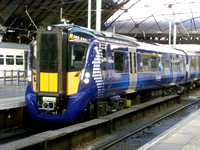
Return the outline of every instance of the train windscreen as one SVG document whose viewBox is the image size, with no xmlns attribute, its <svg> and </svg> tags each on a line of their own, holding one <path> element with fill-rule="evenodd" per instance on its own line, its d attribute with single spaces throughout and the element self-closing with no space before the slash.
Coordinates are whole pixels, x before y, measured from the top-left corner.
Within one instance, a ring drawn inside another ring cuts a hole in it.
<svg viewBox="0 0 200 150">
<path fill-rule="evenodd" d="M 50 72 L 55 73 L 53 72 L 58 72 L 58 45 L 57 34 L 42 34 L 41 37 L 40 42 L 41 40 L 40 49 L 40 72 Z"/>
<path fill-rule="evenodd" d="M 81 71 L 83 68 L 85 64 L 86 55 L 88 47 L 87 45 L 77 44 L 70 42 L 69 47 L 69 60 L 72 61 L 68 64 L 70 64 L 69 69 L 69 71 Z"/>
</svg>

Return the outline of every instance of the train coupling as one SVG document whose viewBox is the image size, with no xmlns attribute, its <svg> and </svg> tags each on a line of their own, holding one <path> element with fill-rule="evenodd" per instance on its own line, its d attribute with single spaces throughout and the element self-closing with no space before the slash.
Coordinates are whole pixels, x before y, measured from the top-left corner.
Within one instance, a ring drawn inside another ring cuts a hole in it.
<svg viewBox="0 0 200 150">
<path fill-rule="evenodd" d="M 54 110 L 56 106 L 56 97 L 43 97 L 42 100 L 43 101 L 42 106 L 40 109 L 50 111 Z"/>
</svg>

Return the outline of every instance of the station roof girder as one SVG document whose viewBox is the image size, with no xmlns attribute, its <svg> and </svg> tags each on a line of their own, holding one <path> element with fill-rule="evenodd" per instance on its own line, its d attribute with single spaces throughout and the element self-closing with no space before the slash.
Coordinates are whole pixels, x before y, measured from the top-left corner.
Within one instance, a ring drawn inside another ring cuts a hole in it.
<svg viewBox="0 0 200 150">
<path fill-rule="evenodd" d="M 50 0 L 46 1 L 40 0 L 4 0 L 0 2 L 0 25 L 8 29 L 12 29 L 24 31 L 34 31 L 35 27 L 28 16 L 26 12 L 27 11 L 31 18 L 34 22 L 36 26 L 46 26 L 52 24 L 58 23 L 60 21 L 61 17 L 60 13 L 61 9 L 63 10 L 62 17 L 67 20 L 71 23 L 82 26 L 87 27 L 88 4 L 87 0 Z M 104 23 L 112 14 L 130 0 L 102 0 L 102 26 Z M 95 21 L 96 11 L 95 13 L 96 5 L 96 0 L 92 0 L 92 28 L 95 28 Z"/>
</svg>

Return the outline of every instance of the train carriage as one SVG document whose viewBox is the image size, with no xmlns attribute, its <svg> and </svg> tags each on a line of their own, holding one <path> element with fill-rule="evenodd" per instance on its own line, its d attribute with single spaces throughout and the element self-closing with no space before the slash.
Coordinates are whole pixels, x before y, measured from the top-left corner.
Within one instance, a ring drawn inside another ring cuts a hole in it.
<svg viewBox="0 0 200 150">
<path fill-rule="evenodd" d="M 185 71 L 186 61 L 186 56 L 184 52 L 182 51 L 167 48 L 159 46 L 153 46 L 145 44 L 145 47 L 142 47 L 138 49 L 137 55 L 138 61 L 137 60 L 138 68 L 138 90 L 141 90 L 145 88 L 149 89 L 166 87 L 174 84 L 182 84 L 186 82 L 186 75 Z"/>
<path fill-rule="evenodd" d="M 191 82 L 192 84 L 197 81 L 197 83 L 200 77 L 200 51 L 192 50 L 185 50 L 187 54 L 188 62 L 187 66 L 186 64 L 187 74 L 187 78 L 188 82 Z"/>
<path fill-rule="evenodd" d="M 4 75 L 4 70 L 23 70 L 23 71 L 28 69 L 28 58 L 29 46 L 24 44 L 12 43 L 4 42 L 0 42 L 0 77 L 3 77 Z M 17 72 L 14 72 L 15 77 L 17 74 Z M 7 76 L 10 76 L 10 73 L 7 73 Z"/>
<path fill-rule="evenodd" d="M 47 29 L 39 29 L 37 32 L 37 42 L 32 43 L 33 47 L 31 54 L 31 76 L 29 84 L 26 91 L 26 102 L 28 110 L 34 118 L 46 121 L 68 122 L 72 122 L 76 120 L 84 114 L 90 118 L 98 117 L 125 108 L 127 99 L 131 100 L 132 105 L 141 101 L 141 96 L 151 97 L 172 94 L 184 91 L 188 84 L 194 84 L 194 80 L 199 80 L 198 73 L 189 71 L 189 68 L 194 65 L 193 60 L 185 51 L 167 48 L 163 46 L 141 43 L 133 38 L 125 36 L 91 30 L 73 25 L 64 24 L 51 27 Z M 197 64 L 195 70 L 198 69 Z"/>
</svg>

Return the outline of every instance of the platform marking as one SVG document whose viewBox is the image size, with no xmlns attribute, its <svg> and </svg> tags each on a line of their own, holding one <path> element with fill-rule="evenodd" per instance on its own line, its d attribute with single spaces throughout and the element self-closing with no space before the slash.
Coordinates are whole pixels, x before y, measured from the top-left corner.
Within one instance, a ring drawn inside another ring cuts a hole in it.
<svg viewBox="0 0 200 150">
<path fill-rule="evenodd" d="M 152 140 L 145 144 L 136 150 L 146 150 L 151 148 L 151 149 L 162 141 L 164 140 L 171 135 L 181 128 L 181 127 L 185 125 L 197 116 L 199 116 L 200 114 L 200 110 L 197 110 L 197 111 L 193 113 L 183 120 L 179 122 L 179 123 L 173 126 L 164 132 L 159 136 L 158 136 Z"/>
</svg>

